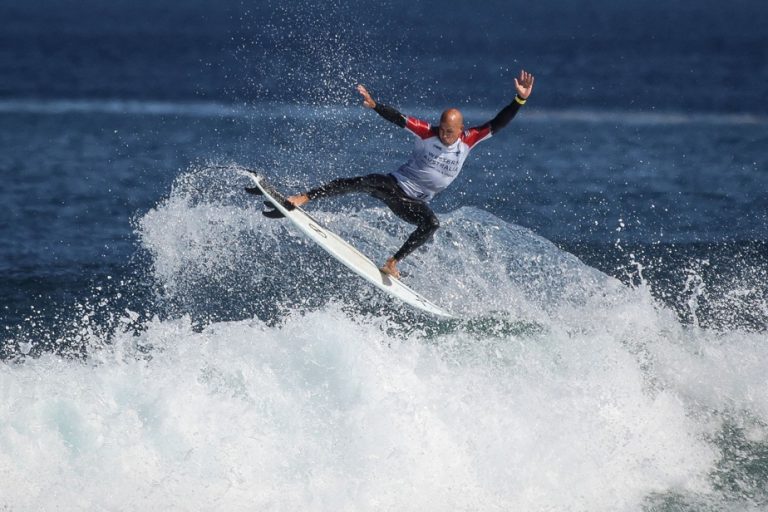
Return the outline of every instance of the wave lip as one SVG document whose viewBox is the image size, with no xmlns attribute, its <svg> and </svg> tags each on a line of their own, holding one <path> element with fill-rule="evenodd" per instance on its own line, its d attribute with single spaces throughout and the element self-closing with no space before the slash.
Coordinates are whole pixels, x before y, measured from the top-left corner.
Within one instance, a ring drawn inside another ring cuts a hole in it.
<svg viewBox="0 0 768 512">
<path fill-rule="evenodd" d="M 343 119 L 360 117 L 360 108 L 356 106 L 271 103 L 240 104 L 209 101 L 192 101 L 184 102 L 124 99 L 46 99 L 12 98 L 0 100 L 0 113 L 48 114 L 53 115 L 85 113 L 97 113 L 123 115 L 171 115 L 202 118 L 230 118 L 277 117 L 296 119 L 325 119 L 331 117 Z M 747 112 L 735 113 L 722 113 L 655 111 L 650 112 L 590 109 L 540 109 L 532 106 L 526 114 L 531 121 L 562 122 L 605 123 L 640 125 L 674 125 L 697 124 L 732 125 L 768 125 L 768 117 Z M 440 110 L 408 105 L 401 110 L 432 118 L 439 118 Z M 495 113 L 484 108 L 469 107 L 462 109 L 467 116 L 479 119 L 490 118 Z"/>
<path fill-rule="evenodd" d="M 210 102 L 177 102 L 122 99 L 59 99 L 49 100 L 27 99 L 8 99 L 0 101 L 0 113 L 20 113 L 56 115 L 78 113 L 93 113 L 139 115 L 176 115 L 196 117 L 222 117 L 238 115 L 238 110 L 243 108 L 233 104 Z"/>
<path fill-rule="evenodd" d="M 672 111 L 660 112 L 655 111 L 651 112 L 611 110 L 570 109 L 566 110 L 545 110 L 533 111 L 529 115 L 532 119 L 550 121 L 572 121 L 592 123 L 607 123 L 653 125 L 711 124 L 724 125 L 761 125 L 768 124 L 768 117 L 747 113 L 707 113 L 693 112 L 689 113 Z"/>
</svg>

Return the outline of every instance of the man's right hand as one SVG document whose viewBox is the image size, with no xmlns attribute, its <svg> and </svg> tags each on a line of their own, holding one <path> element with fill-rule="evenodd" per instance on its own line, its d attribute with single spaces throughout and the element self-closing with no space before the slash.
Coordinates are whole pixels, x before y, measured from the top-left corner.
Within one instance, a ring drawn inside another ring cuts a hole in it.
<svg viewBox="0 0 768 512">
<path fill-rule="evenodd" d="M 376 102 L 372 98 L 365 87 L 361 83 L 357 87 L 358 92 L 363 96 L 363 104 L 365 107 L 373 109 L 376 105 Z"/>
</svg>

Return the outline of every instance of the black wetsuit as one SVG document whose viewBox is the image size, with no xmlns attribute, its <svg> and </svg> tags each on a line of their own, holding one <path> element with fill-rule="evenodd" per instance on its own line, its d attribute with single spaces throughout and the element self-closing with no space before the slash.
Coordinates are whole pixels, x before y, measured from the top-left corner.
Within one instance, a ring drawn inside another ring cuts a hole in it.
<svg viewBox="0 0 768 512">
<path fill-rule="evenodd" d="M 445 188 L 458 174 L 468 153 L 475 144 L 490 137 L 510 122 L 525 101 L 517 98 L 488 123 L 464 131 L 454 144 L 446 146 L 439 141 L 438 128 L 418 119 L 405 116 L 392 107 L 376 104 L 375 111 L 389 121 L 414 133 L 420 139 L 410 160 L 392 174 L 373 174 L 351 178 L 337 179 L 307 192 L 308 199 L 313 199 L 351 193 L 366 193 L 382 201 L 401 219 L 418 227 L 393 257 L 399 262 L 428 240 L 440 226 L 439 221 L 427 203 L 434 195 Z"/>
</svg>

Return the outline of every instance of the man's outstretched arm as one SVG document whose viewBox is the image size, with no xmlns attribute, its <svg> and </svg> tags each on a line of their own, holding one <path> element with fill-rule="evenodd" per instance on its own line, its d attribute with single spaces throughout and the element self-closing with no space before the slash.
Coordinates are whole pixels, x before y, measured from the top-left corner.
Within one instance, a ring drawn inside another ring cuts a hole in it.
<svg viewBox="0 0 768 512">
<path fill-rule="evenodd" d="M 385 119 L 403 128 L 406 127 L 407 118 L 394 108 L 374 101 L 366 89 L 363 85 L 358 85 L 357 88 L 358 92 L 363 96 L 363 105 L 368 108 L 372 109 Z"/>
<path fill-rule="evenodd" d="M 526 102 L 532 91 L 534 80 L 534 76 L 526 71 L 522 70 L 519 78 L 514 78 L 516 92 L 516 96 L 513 102 L 512 102 L 501 111 L 489 122 L 492 133 L 496 133 L 507 125 L 514 117 L 522 105 Z"/>
</svg>

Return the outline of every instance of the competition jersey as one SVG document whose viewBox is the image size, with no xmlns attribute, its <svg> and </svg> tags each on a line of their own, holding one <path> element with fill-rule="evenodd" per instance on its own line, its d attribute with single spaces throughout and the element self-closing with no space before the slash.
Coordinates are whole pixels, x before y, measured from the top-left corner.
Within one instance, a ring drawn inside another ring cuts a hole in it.
<svg viewBox="0 0 768 512">
<path fill-rule="evenodd" d="M 513 119 L 526 100 L 516 96 L 515 100 L 505 107 L 490 121 L 482 125 L 465 130 L 454 144 L 446 146 L 439 139 L 439 127 L 433 127 L 427 122 L 402 114 L 392 107 L 378 103 L 374 107 L 375 111 L 384 118 L 416 135 L 418 139 L 410 159 L 396 171 L 392 173 L 401 188 L 409 197 L 426 202 L 430 200 L 438 193 L 447 188 L 458 175 L 471 149 L 478 143 L 489 138 L 503 128 Z"/>
<path fill-rule="evenodd" d="M 449 146 L 443 144 L 438 135 L 438 127 L 434 127 L 424 121 L 408 116 L 405 120 L 405 128 L 418 137 L 413 151 L 408 161 L 392 174 L 397 180 L 399 185 L 408 196 L 423 201 L 429 201 L 438 193 L 447 188 L 458 175 L 471 149 L 478 143 L 491 137 L 492 132 L 490 123 L 463 131 L 458 140 Z"/>
</svg>

